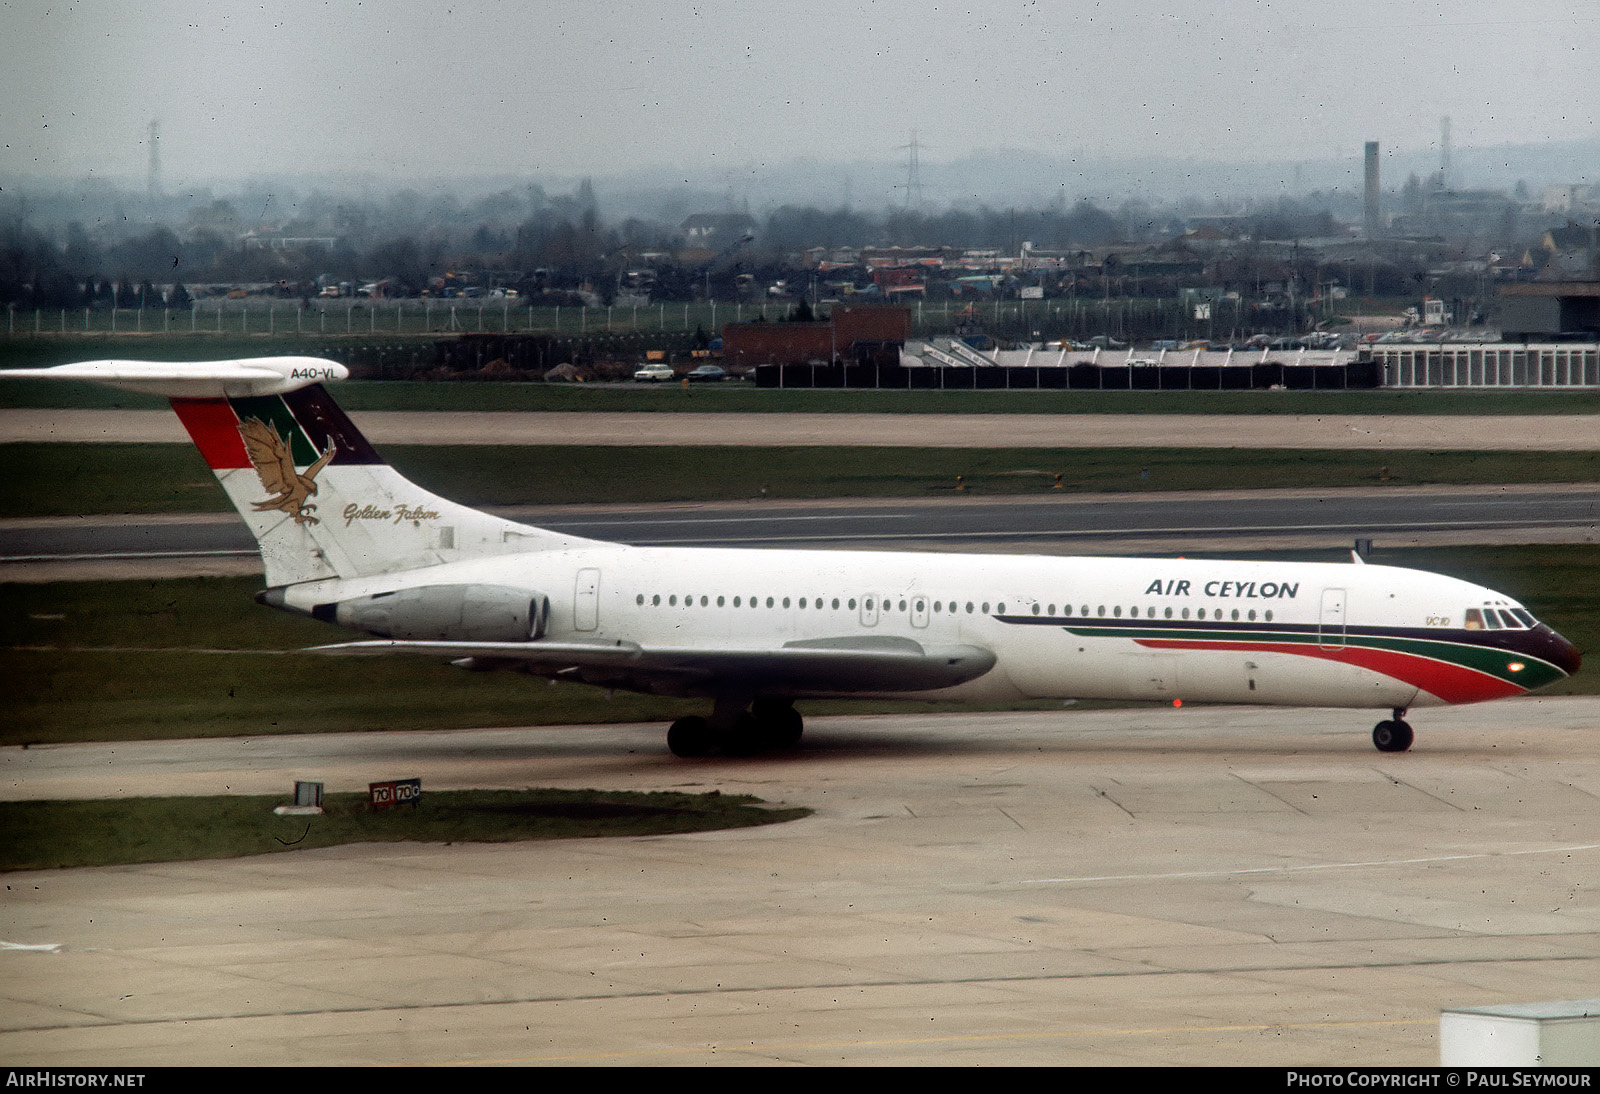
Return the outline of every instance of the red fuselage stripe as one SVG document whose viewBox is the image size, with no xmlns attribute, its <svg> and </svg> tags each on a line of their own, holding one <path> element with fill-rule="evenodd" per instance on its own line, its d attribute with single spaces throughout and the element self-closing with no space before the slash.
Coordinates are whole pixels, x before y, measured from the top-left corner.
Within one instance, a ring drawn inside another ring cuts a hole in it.
<svg viewBox="0 0 1600 1094">
<path fill-rule="evenodd" d="M 1525 689 L 1483 672 L 1453 663 L 1401 652 L 1352 646 L 1326 648 L 1309 644 L 1256 642 L 1198 641 L 1140 639 L 1139 644 L 1152 648 L 1175 649 L 1209 649 L 1284 653 L 1341 662 L 1380 673 L 1426 691 L 1451 704 L 1480 702 L 1522 694 Z"/>
</svg>

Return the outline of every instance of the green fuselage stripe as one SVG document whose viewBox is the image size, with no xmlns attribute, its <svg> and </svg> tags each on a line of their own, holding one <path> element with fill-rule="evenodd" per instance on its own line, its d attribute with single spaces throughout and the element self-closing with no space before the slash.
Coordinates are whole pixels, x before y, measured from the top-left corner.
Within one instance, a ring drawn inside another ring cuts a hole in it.
<svg viewBox="0 0 1600 1094">
<path fill-rule="evenodd" d="M 1346 630 L 1344 634 L 1325 637 L 1314 629 L 1229 629 L 1205 627 L 1179 627 L 1025 619 L 1019 621 L 1031 625 L 1056 625 L 1076 636 L 1151 641 L 1279 645 L 1300 645 L 1328 650 L 1351 647 L 1381 650 L 1435 660 L 1481 672 L 1526 690 L 1536 688 L 1566 676 L 1562 670 L 1535 655 L 1520 650 L 1468 641 L 1423 638 L 1370 631 Z M 1512 663 L 1523 665 L 1520 671 L 1510 669 Z"/>
</svg>

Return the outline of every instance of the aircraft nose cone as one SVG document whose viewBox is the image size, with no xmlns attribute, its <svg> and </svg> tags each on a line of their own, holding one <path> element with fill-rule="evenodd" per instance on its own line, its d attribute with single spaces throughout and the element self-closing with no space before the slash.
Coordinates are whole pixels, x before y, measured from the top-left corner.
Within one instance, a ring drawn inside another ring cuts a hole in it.
<svg viewBox="0 0 1600 1094">
<path fill-rule="evenodd" d="M 1561 659 L 1556 662 L 1569 676 L 1575 674 L 1582 665 L 1582 656 L 1577 647 L 1560 635 L 1555 635 L 1561 647 Z"/>
<path fill-rule="evenodd" d="M 1538 642 L 1537 648 L 1533 652 L 1554 665 L 1570 677 L 1578 671 L 1582 663 L 1582 655 L 1574 644 L 1547 626 L 1541 625 L 1533 633 Z"/>
</svg>

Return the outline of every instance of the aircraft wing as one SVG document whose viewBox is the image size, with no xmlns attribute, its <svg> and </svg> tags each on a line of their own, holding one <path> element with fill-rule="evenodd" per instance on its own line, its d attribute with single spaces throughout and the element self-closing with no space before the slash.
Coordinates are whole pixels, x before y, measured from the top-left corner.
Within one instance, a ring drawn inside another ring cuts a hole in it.
<svg viewBox="0 0 1600 1094">
<path fill-rule="evenodd" d="M 753 692 L 849 694 L 931 690 L 952 686 L 983 675 L 996 664 L 993 652 L 971 645 L 928 647 L 905 637 L 847 637 L 792 642 L 773 648 L 646 647 L 632 642 L 481 642 L 370 640 L 310 648 L 307 652 L 333 656 L 412 654 L 449 658 L 462 667 L 477 669 L 515 667 L 540 675 L 580 680 L 591 684 L 665 694 L 707 694 L 728 683 Z"/>
</svg>

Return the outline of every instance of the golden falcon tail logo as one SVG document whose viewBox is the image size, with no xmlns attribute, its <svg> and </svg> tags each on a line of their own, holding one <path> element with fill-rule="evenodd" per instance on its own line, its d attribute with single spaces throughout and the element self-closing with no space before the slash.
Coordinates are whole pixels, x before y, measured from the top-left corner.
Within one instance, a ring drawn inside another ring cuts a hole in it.
<svg viewBox="0 0 1600 1094">
<path fill-rule="evenodd" d="M 248 455 L 264 488 L 277 496 L 253 503 L 257 512 L 280 511 L 292 516 L 297 524 L 318 523 L 318 519 L 309 513 L 317 507 L 306 500 L 319 491 L 315 478 L 334 456 L 337 448 L 330 436 L 327 448 L 303 474 L 296 471 L 289 445 L 271 426 L 255 417 L 240 423 L 240 434 L 245 443 Z"/>
</svg>

